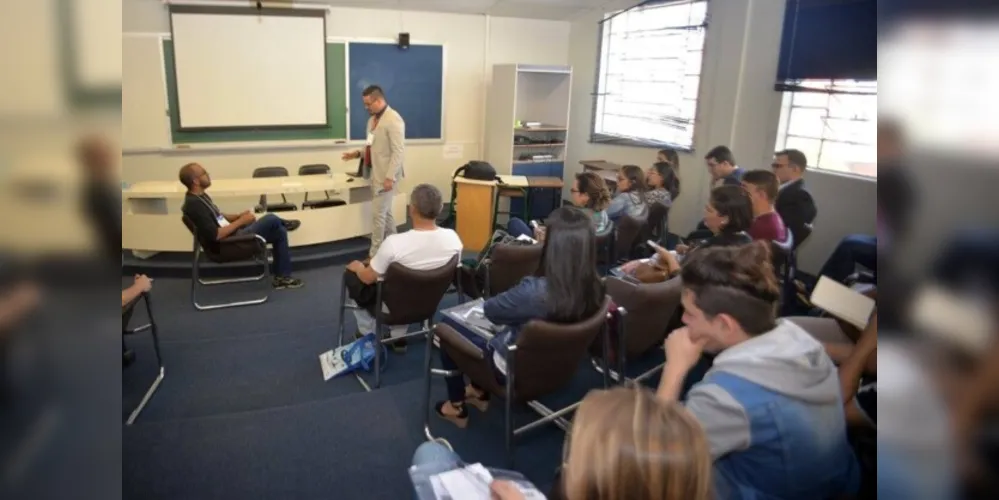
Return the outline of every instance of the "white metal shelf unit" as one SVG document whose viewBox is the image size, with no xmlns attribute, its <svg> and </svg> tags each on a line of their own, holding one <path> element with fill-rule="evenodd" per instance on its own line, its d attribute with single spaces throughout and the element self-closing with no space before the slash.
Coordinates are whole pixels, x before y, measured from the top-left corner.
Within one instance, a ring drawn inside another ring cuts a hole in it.
<svg viewBox="0 0 999 500">
<path fill-rule="evenodd" d="M 488 95 L 486 127 L 485 160 L 491 163 L 500 175 L 505 174 L 564 178 L 565 147 L 568 141 L 572 69 L 568 66 L 553 66 L 514 64 L 502 64 L 493 66 L 492 80 Z M 542 212 L 554 202 L 550 197 L 558 195 L 550 190 L 532 191 L 532 216 L 543 217 L 548 214 Z"/>
</svg>

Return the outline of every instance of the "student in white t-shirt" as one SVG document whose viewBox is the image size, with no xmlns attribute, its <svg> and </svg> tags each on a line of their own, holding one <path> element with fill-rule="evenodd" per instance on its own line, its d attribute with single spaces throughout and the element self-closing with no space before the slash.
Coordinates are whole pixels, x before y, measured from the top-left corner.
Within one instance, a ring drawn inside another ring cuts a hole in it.
<svg viewBox="0 0 999 500">
<path fill-rule="evenodd" d="M 367 265 L 359 261 L 353 261 L 347 266 L 344 276 L 350 298 L 356 302 L 359 308 L 354 311 L 358 326 L 357 336 L 373 332 L 375 324 L 372 314 L 376 303 L 376 283 L 393 262 L 414 270 L 427 270 L 436 269 L 446 264 L 464 249 L 461 240 L 453 230 L 437 227 L 436 221 L 443 208 L 442 194 L 435 186 L 422 184 L 415 187 L 411 194 L 408 209 L 412 224 L 412 230 L 388 236 Z M 392 328 L 391 337 L 399 337 L 405 334 L 407 326 Z M 391 346 L 397 352 L 403 352 L 406 346 L 404 338 Z"/>
</svg>

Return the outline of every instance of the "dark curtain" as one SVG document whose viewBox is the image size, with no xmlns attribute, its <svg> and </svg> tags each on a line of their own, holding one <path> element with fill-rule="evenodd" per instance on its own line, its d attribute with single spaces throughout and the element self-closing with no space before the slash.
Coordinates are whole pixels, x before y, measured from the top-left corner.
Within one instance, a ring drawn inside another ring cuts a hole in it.
<svg viewBox="0 0 999 500">
<path fill-rule="evenodd" d="M 844 79 L 877 81 L 878 0 L 788 0 L 785 10 L 780 56 L 775 88 L 780 91 L 801 90 L 795 86 L 801 80 L 819 80 Z"/>
</svg>

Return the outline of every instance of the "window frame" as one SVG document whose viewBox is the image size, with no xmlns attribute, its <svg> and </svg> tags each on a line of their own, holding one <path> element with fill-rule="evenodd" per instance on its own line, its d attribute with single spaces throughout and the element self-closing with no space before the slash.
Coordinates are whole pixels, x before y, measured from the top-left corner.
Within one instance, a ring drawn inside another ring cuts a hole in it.
<svg viewBox="0 0 999 500">
<path fill-rule="evenodd" d="M 858 120 L 830 115 L 831 102 L 827 102 L 825 106 L 817 106 L 795 105 L 795 96 L 802 94 L 827 95 L 830 100 L 842 95 L 871 96 L 877 102 L 877 81 L 857 80 L 816 80 L 785 87 L 780 93 L 780 110 L 777 134 L 775 141 L 775 151 L 780 151 L 794 146 L 787 143 L 790 138 L 814 141 L 819 141 L 819 154 L 805 153 L 810 158 L 807 170 L 877 182 L 876 137 L 872 143 L 860 143 L 852 141 L 826 138 L 826 133 L 829 129 L 825 121 L 832 119 L 837 120 L 858 121 L 877 126 L 877 109 L 876 105 L 867 119 Z M 864 147 L 873 149 L 873 175 L 858 171 L 827 167 L 822 167 L 823 149 L 827 143 Z M 814 109 L 823 110 L 823 130 L 819 137 L 815 137 L 793 132 L 791 126 L 792 116 L 794 109 Z M 873 86 L 873 92 L 866 90 Z"/>
<path fill-rule="evenodd" d="M 690 4 L 702 2 L 705 4 L 705 18 L 703 24 L 704 37 L 701 53 L 700 67 L 697 74 L 698 79 L 692 121 L 691 141 L 689 146 L 661 141 L 596 132 L 596 128 L 602 105 L 601 83 L 607 77 L 603 64 L 605 32 L 608 28 L 614 17 L 625 14 L 630 8 L 606 14 L 600 23 L 597 44 L 597 61 L 593 89 L 591 94 L 592 100 L 590 131 L 588 142 L 592 144 L 626 146 L 659 149 L 664 148 L 670 148 L 682 153 L 694 153 L 696 146 L 697 133 L 699 122 L 700 102 L 704 81 L 704 70 L 706 65 L 707 41 L 707 35 L 710 24 L 712 2 L 708 0 L 663 0 L 656 2 L 645 2 L 633 8 L 652 7 L 662 7 L 674 4 Z"/>
</svg>

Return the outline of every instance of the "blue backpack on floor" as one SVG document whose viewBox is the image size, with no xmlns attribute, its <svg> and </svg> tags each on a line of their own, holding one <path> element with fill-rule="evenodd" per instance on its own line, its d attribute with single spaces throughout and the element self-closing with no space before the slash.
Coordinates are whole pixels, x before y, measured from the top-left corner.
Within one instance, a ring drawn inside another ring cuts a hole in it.
<svg viewBox="0 0 999 500">
<path fill-rule="evenodd" d="M 343 364 L 342 369 L 335 376 L 339 376 L 361 370 L 371 372 L 374 364 L 375 348 L 376 337 L 372 332 L 367 334 L 344 347 L 338 354 Z M 387 364 L 387 351 L 383 348 L 381 352 L 382 356 L 380 369 L 383 372 Z"/>
</svg>

